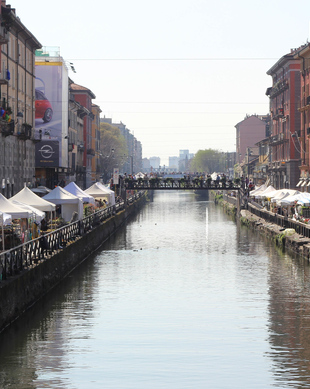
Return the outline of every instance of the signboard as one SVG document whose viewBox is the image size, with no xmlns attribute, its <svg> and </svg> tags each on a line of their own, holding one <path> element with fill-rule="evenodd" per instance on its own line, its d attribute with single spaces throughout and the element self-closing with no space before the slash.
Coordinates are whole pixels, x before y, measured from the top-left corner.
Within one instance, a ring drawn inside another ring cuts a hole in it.
<svg viewBox="0 0 310 389">
<path fill-rule="evenodd" d="M 35 144 L 35 161 L 36 167 L 58 167 L 59 165 L 59 142 L 57 141 L 48 140 L 44 140 Z"/>
<path fill-rule="evenodd" d="M 49 60 L 43 62 L 38 57 L 36 60 L 35 73 L 36 71 L 35 88 L 35 138 L 37 139 L 58 141 L 59 145 L 58 156 L 59 160 L 56 166 L 67 167 L 68 159 L 68 146 L 67 141 L 62 141 L 68 134 L 68 84 L 67 71 L 62 61 L 57 61 L 50 57 Z"/>
<path fill-rule="evenodd" d="M 118 185 L 119 183 L 119 168 L 114 168 L 113 173 L 113 183 L 114 185 Z"/>
</svg>

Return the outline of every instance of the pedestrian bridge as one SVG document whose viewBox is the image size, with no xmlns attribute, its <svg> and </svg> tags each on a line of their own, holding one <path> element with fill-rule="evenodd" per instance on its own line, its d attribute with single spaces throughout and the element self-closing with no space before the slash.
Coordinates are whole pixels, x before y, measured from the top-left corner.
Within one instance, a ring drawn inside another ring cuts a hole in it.
<svg viewBox="0 0 310 389">
<path fill-rule="evenodd" d="M 218 190 L 241 190 L 240 182 L 234 182 L 230 180 L 216 180 L 193 178 L 168 178 L 152 177 L 147 179 L 141 178 L 135 179 L 125 178 L 125 185 L 126 189 L 140 190 L 144 190 L 148 189 L 153 190 Z"/>
</svg>

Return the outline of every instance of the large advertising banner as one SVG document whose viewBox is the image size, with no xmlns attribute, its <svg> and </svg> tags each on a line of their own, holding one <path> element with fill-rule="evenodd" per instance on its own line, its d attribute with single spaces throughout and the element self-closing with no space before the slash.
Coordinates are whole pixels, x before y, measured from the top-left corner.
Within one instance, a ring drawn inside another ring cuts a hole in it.
<svg viewBox="0 0 310 389">
<path fill-rule="evenodd" d="M 68 76 L 66 68 L 62 62 L 53 61 L 52 58 L 47 57 L 42 61 L 36 61 L 35 98 L 35 138 L 40 139 L 43 141 L 50 140 L 58 142 L 59 148 L 58 154 L 59 158 L 57 166 L 67 167 L 68 153 L 68 142 L 65 137 L 68 135 Z"/>
<path fill-rule="evenodd" d="M 59 165 L 59 142 L 57 141 L 45 140 L 40 142 L 36 143 L 35 150 L 35 163 L 36 167 L 58 167 Z"/>
</svg>

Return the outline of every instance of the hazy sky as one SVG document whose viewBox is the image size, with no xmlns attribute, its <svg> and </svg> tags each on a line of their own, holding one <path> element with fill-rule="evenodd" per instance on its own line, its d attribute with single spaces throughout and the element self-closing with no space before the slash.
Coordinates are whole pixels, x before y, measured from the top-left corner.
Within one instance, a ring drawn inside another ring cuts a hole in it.
<svg viewBox="0 0 310 389">
<path fill-rule="evenodd" d="M 142 143 L 144 157 L 159 156 L 162 164 L 167 164 L 169 156 L 178 155 L 180 149 L 188 149 L 194 153 L 200 149 L 215 148 L 224 151 L 235 151 L 235 125 L 244 119 L 246 114 L 266 114 L 268 110 L 268 99 L 265 94 L 267 87 L 271 86 L 271 77 L 265 73 L 280 57 L 307 42 L 309 36 L 310 4 L 309 0 L 241 0 L 159 0 L 155 1 L 137 0 L 56 0 L 49 2 L 38 0 L 7 0 L 26 27 L 33 33 L 43 46 L 58 46 L 64 60 L 73 62 L 77 73 L 70 72 L 69 76 L 77 83 L 91 89 L 96 96 L 94 103 L 102 107 L 102 116 L 111 117 L 115 123 L 122 121 Z"/>
</svg>

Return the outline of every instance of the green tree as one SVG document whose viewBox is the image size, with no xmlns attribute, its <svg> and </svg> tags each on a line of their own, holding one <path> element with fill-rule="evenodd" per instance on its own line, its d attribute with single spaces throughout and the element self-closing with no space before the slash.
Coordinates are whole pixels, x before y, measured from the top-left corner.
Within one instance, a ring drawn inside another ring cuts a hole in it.
<svg viewBox="0 0 310 389">
<path fill-rule="evenodd" d="M 206 149 L 204 150 L 199 150 L 195 155 L 191 162 L 191 171 L 210 173 L 211 174 L 214 172 L 225 172 L 225 153 L 218 150 L 210 149 Z"/>
<path fill-rule="evenodd" d="M 99 165 L 100 173 L 103 177 L 104 182 L 107 182 L 111 177 L 114 168 L 119 167 L 119 168 L 123 165 L 124 161 L 128 156 L 127 147 L 125 138 L 121 134 L 119 128 L 111 125 L 107 123 L 100 123 L 100 160 Z"/>
</svg>

